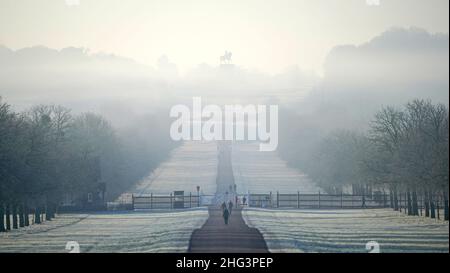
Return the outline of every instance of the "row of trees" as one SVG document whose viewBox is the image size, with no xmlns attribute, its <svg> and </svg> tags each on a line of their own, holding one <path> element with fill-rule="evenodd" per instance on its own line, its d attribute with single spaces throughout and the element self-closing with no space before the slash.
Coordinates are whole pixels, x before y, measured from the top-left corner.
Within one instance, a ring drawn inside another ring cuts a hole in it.
<svg viewBox="0 0 450 273">
<path fill-rule="evenodd" d="M 374 190 L 389 193 L 391 207 L 396 210 L 401 209 L 398 201 L 402 200 L 405 204 L 405 211 L 411 215 L 418 215 L 422 204 L 424 205 L 425 215 L 435 218 L 437 197 L 444 208 L 445 220 L 449 219 L 448 204 L 449 178 L 448 174 L 449 166 L 449 130 L 448 109 L 443 104 L 433 104 L 429 101 L 421 100 L 413 100 L 401 108 L 387 107 L 382 109 L 375 115 L 366 132 L 357 132 L 346 130 L 337 130 L 332 132 L 315 144 L 308 154 L 309 160 L 305 160 L 299 167 L 324 189 L 331 193 L 340 193 L 349 189 L 355 194 L 371 195 Z M 291 162 L 294 158 L 288 158 Z"/>
<path fill-rule="evenodd" d="M 45 220 L 51 220 L 55 215 L 60 204 L 69 202 L 83 206 L 89 197 L 101 199 L 102 203 L 115 198 L 152 169 L 169 151 L 171 147 L 160 143 L 158 152 L 151 148 L 147 149 L 144 144 L 135 139 L 131 140 L 120 137 L 107 120 L 97 114 L 87 113 L 72 116 L 70 109 L 59 106 L 36 106 L 23 113 L 15 113 L 7 103 L 2 102 L 0 97 L 0 231 L 30 225 L 29 214 L 33 215 L 34 222 L 38 224 Z M 144 163 L 132 164 L 144 158 L 148 158 Z M 85 193 L 94 193 L 94 196 L 89 196 Z M 152 141 L 149 135 L 147 142 Z"/>
</svg>

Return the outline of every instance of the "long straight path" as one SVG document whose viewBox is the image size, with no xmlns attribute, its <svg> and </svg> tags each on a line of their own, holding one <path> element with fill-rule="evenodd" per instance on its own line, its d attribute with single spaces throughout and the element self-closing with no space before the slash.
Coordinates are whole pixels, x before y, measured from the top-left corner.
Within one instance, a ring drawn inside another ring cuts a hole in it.
<svg viewBox="0 0 450 273">
<path fill-rule="evenodd" d="M 232 166 L 231 161 L 231 146 L 224 144 L 220 144 L 217 177 L 217 189 L 216 196 L 217 204 L 209 207 L 209 218 L 201 228 L 194 230 L 191 236 L 189 248 L 189 252 L 198 253 L 267 253 L 268 249 L 265 241 L 258 229 L 248 227 L 242 217 L 241 208 L 237 207 L 232 210 L 228 225 L 225 225 L 220 204 L 224 201 L 232 200 L 234 196 L 234 190 L 235 186 Z"/>
</svg>

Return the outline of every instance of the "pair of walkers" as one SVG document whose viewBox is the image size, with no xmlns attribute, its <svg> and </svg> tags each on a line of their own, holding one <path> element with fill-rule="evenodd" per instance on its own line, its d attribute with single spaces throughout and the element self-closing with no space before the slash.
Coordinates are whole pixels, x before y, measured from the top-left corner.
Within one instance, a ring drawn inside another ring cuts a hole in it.
<svg viewBox="0 0 450 273">
<path fill-rule="evenodd" d="M 232 201 L 231 200 L 228 202 L 228 206 L 224 201 L 221 206 L 223 211 L 223 216 L 225 225 L 228 225 L 228 221 L 232 211 L 233 205 Z"/>
</svg>

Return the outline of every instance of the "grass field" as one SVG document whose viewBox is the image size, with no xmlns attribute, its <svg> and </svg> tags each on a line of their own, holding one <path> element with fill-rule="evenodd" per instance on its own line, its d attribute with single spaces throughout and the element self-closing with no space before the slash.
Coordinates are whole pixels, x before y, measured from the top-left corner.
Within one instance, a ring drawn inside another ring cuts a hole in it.
<svg viewBox="0 0 450 273">
<path fill-rule="evenodd" d="M 259 152 L 259 143 L 233 143 L 232 160 L 233 170 L 238 192 L 243 193 L 251 192 L 252 193 L 267 193 L 271 192 L 275 193 L 278 191 L 281 193 L 297 193 L 298 190 L 304 193 L 318 193 L 320 190 L 306 175 L 295 169 L 288 167 L 285 161 L 281 160 L 276 152 Z"/>
<path fill-rule="evenodd" d="M 191 234 L 193 230 L 202 226 L 208 217 L 207 208 L 172 212 L 132 212 L 92 214 L 88 215 L 82 214 L 68 214 L 59 216 L 54 220 L 45 222 L 40 225 L 35 225 L 6 233 L 0 233 L 0 252 L 69 252 L 65 249 L 67 241 L 75 241 L 79 243 L 81 252 L 186 252 L 188 247 Z"/>
<path fill-rule="evenodd" d="M 176 190 L 185 191 L 186 194 L 197 192 L 196 186 L 200 186 L 200 190 L 205 194 L 214 194 L 216 190 L 217 160 L 217 147 L 215 142 L 187 141 L 172 152 L 171 156 L 167 161 L 163 163 L 151 174 L 138 183 L 131 191 L 132 193 L 143 194 L 168 194 Z"/>
<path fill-rule="evenodd" d="M 249 226 L 258 228 L 263 235 L 271 252 L 366 252 L 366 242 L 375 241 L 379 244 L 381 252 L 449 252 L 449 223 L 422 217 L 412 217 L 387 209 L 345 210 L 280 210 L 258 209 L 244 209 L 243 214 L 244 218 Z"/>
</svg>

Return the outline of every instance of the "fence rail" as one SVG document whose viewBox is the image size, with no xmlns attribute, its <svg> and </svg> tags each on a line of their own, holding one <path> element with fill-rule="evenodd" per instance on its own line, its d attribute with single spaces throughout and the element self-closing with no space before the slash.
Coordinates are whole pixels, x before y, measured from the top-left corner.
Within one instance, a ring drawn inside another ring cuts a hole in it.
<svg viewBox="0 0 450 273">
<path fill-rule="evenodd" d="M 341 194 L 337 195 L 333 194 L 324 194 L 320 193 L 314 194 L 303 194 L 299 193 L 291 194 L 283 194 L 277 193 L 275 194 L 269 193 L 267 194 L 250 194 L 248 200 L 248 205 L 251 207 L 261 207 L 284 208 L 306 208 L 311 209 L 315 208 L 319 209 L 330 208 L 339 208 L 343 209 L 356 208 L 380 208 L 389 207 L 388 199 L 376 199 L 367 195 L 359 195 Z"/>
<path fill-rule="evenodd" d="M 323 209 L 333 209 L 384 208 L 394 207 L 394 198 L 386 193 L 379 193 L 368 195 L 340 194 L 306 193 L 263 193 L 231 194 L 226 198 L 235 202 L 236 195 L 241 206 L 245 200 L 245 205 L 250 207 L 271 208 Z M 118 207 L 130 209 L 182 209 L 213 205 L 218 202 L 223 202 L 223 195 L 219 199 L 217 195 L 205 194 L 198 195 L 189 193 L 189 195 L 181 195 L 168 194 L 164 195 L 148 194 L 130 194 L 128 198 L 124 199 L 119 203 L 109 204 L 109 207 Z M 398 194 L 397 201 L 400 211 L 408 209 L 408 200 L 406 194 Z M 444 198 L 439 195 L 434 195 L 433 200 L 435 207 L 438 211 L 443 209 L 445 204 Z M 417 200 L 418 209 L 422 212 L 425 208 L 425 198 L 419 196 Z"/>
<path fill-rule="evenodd" d="M 283 208 L 322 209 L 346 209 L 369 208 L 389 208 L 394 207 L 394 197 L 387 193 L 377 193 L 364 195 L 348 194 L 324 194 L 319 192 L 317 193 L 278 193 L 265 193 L 259 194 L 251 193 L 247 195 L 248 205 L 252 207 Z M 408 209 L 408 198 L 406 194 L 397 194 L 397 202 L 400 210 Z M 433 195 L 432 199 L 437 210 L 445 208 L 445 200 L 442 195 Z M 422 196 L 418 196 L 417 201 L 418 209 L 421 210 L 425 209 L 426 199 Z"/>
<path fill-rule="evenodd" d="M 155 195 L 152 194 L 148 195 L 133 195 L 132 202 L 134 209 L 178 209 L 199 207 L 202 206 L 202 196 L 190 194 L 191 195 L 176 196 L 171 194 L 169 195 Z"/>
</svg>

